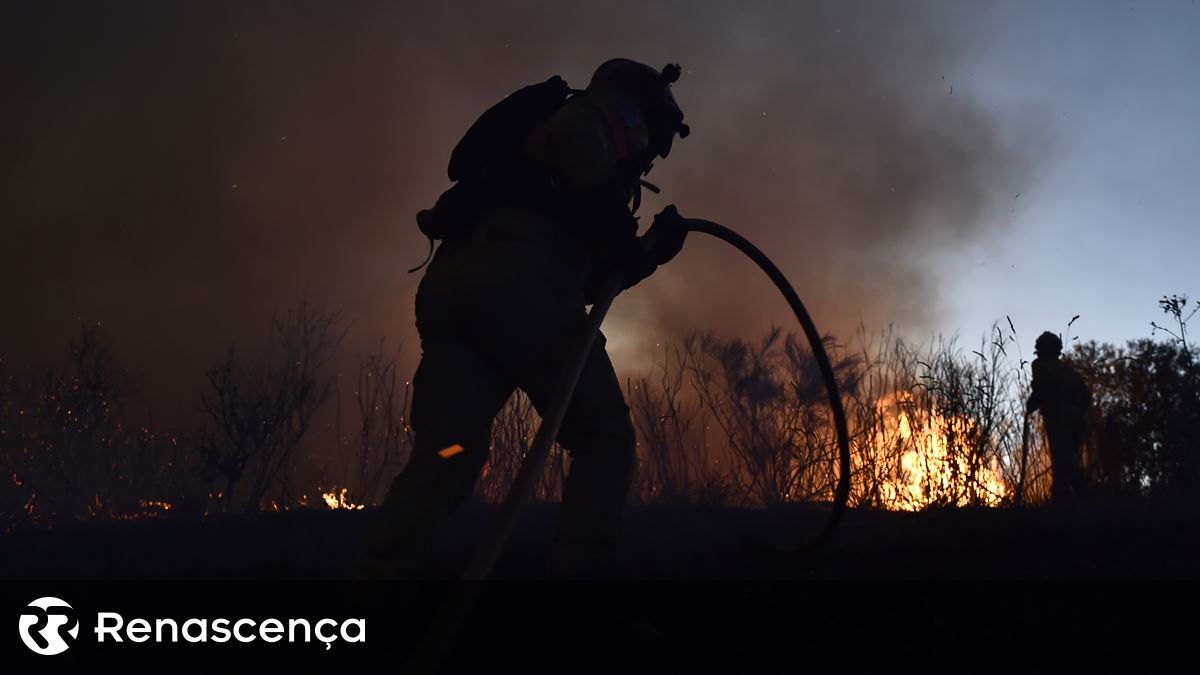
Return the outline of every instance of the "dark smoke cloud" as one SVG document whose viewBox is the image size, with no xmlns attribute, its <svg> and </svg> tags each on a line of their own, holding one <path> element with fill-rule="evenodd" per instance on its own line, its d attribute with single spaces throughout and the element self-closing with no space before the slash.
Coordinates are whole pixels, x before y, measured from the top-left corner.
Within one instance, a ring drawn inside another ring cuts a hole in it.
<svg viewBox="0 0 1200 675">
<path fill-rule="evenodd" d="M 262 333 L 264 313 L 305 293 L 342 308 L 354 321 L 349 347 L 367 348 L 382 334 L 407 341 L 409 361 L 416 359 L 411 300 L 418 278 L 403 271 L 423 258 L 426 245 L 411 219 L 446 187 L 444 169 L 451 146 L 480 111 L 516 87 L 559 73 L 581 87 L 597 63 L 619 54 L 658 65 L 678 60 L 687 72 L 675 89 L 694 131 L 651 175 L 666 191 L 642 206 L 646 219 L 668 201 L 688 213 L 728 223 L 767 250 L 796 284 L 823 328 L 844 333 L 859 321 L 923 326 L 936 317 L 937 295 L 930 273 L 939 253 L 975 239 L 989 227 L 988 209 L 1033 162 L 1026 149 L 998 135 L 991 117 L 962 90 L 950 95 L 954 72 L 973 56 L 969 37 L 984 32 L 986 19 L 954 4 L 651 2 L 408 3 L 348 3 L 49 5 L 7 10 L 5 45 L 13 110 L 3 138 L 2 194 L 5 216 L 0 292 L 6 315 L 0 354 L 8 364 L 54 358 L 79 320 L 105 322 L 160 408 L 186 410 L 204 368 L 231 342 L 250 342 Z M 635 365 L 650 343 L 697 327 L 748 334 L 787 321 L 786 309 L 752 267 L 713 245 L 693 242 L 672 267 L 618 301 L 609 333 L 621 359 Z"/>
</svg>

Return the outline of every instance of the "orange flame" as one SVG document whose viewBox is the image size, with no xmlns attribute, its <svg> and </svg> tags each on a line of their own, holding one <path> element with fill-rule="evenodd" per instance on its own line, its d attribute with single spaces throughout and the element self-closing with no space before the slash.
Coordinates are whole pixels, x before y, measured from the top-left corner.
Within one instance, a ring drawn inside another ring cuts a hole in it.
<svg viewBox="0 0 1200 675">
<path fill-rule="evenodd" d="M 336 485 L 334 489 L 328 492 L 322 492 L 321 495 L 329 509 L 362 510 L 366 504 L 353 504 L 347 497 L 348 489 L 343 487 L 338 493 Z"/>
<path fill-rule="evenodd" d="M 877 406 L 887 428 L 876 431 L 871 450 L 881 457 L 887 457 L 889 450 L 901 449 L 899 465 L 878 469 L 879 495 L 883 506 L 888 509 L 913 511 L 937 504 L 964 506 L 974 503 L 989 506 L 1000 506 L 1008 493 L 1008 488 L 994 460 L 986 463 L 977 461 L 973 467 L 966 449 L 953 443 L 952 439 L 970 438 L 975 429 L 974 421 L 961 417 L 946 417 L 932 411 L 920 422 L 914 422 L 913 415 L 903 401 L 883 400 Z"/>
</svg>

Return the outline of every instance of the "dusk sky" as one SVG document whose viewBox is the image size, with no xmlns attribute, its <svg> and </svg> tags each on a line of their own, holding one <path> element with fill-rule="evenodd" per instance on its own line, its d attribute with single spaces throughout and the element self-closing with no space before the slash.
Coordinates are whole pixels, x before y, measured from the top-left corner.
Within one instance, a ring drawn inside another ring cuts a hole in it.
<svg viewBox="0 0 1200 675">
<path fill-rule="evenodd" d="M 558 74 L 582 88 L 598 63 L 615 56 L 684 66 L 675 92 L 693 132 L 648 177 L 664 189 L 642 203 L 643 222 L 669 202 L 683 213 L 726 223 L 760 245 L 793 281 L 821 329 L 848 337 L 858 323 L 922 339 L 957 334 L 970 349 L 995 321 L 1011 316 L 1031 353 L 1033 338 L 1081 314 L 1071 333 L 1111 343 L 1148 335 L 1162 294 L 1200 294 L 1195 262 L 1200 250 L 1200 7 L 1192 0 L 1152 2 L 693 2 L 9 3 L 0 12 L 6 88 L 0 180 L 4 243 L 0 248 L 1 358 L 10 368 L 58 358 L 78 321 L 102 322 L 156 406 L 171 412 L 191 407 L 203 373 L 231 343 L 252 344 L 264 334 L 266 313 L 304 294 L 339 308 L 352 324 L 346 354 L 368 349 L 383 335 L 402 344 L 409 369 L 418 355 L 411 302 L 420 274 L 405 274 L 427 251 L 412 217 L 449 185 L 444 172 L 452 146 L 480 112 L 516 88 Z M 755 338 L 771 324 L 793 327 L 782 299 L 736 251 L 694 235 L 675 263 L 617 300 L 605 328 L 618 370 L 630 374 L 645 366 L 655 344 L 696 329 Z"/>
</svg>

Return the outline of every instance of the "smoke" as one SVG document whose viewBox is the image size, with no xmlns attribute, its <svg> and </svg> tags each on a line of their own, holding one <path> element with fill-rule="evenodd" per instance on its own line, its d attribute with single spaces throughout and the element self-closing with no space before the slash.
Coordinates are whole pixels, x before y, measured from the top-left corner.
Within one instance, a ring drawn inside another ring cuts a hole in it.
<svg viewBox="0 0 1200 675">
<path fill-rule="evenodd" d="M 767 6 L 730 17 L 696 16 L 681 30 L 713 46 L 685 65 L 690 74 L 675 87 L 695 132 L 657 175 L 683 211 L 733 226 L 763 249 L 791 279 L 823 330 L 847 338 L 860 322 L 873 330 L 894 322 L 900 330 L 917 335 L 933 328 L 939 318 L 938 266 L 959 249 L 1001 233 L 1008 209 L 997 208 L 1035 168 L 1038 153 L 1027 140 L 1001 137 L 996 120 L 976 97 L 984 83 L 964 81 L 986 18 L 956 11 L 954 7 L 888 3 L 795 3 Z M 786 307 L 762 275 L 730 251 L 692 241 L 677 263 L 651 283 L 634 307 L 621 306 L 628 325 L 647 327 L 667 339 L 689 329 L 709 329 L 745 335 L 760 334 L 770 325 L 795 326 Z M 629 347 L 642 350 L 648 341 L 632 339 Z"/>
<path fill-rule="evenodd" d="M 0 355 L 10 364 L 54 357 L 78 320 L 102 321 L 142 368 L 146 388 L 161 406 L 188 409 L 191 393 L 202 383 L 202 371 L 228 343 L 255 340 L 267 311 L 306 293 L 341 308 L 355 322 L 348 347 L 368 349 L 382 334 L 407 343 L 410 361 L 416 357 L 411 303 L 419 275 L 404 274 L 427 250 L 411 216 L 447 187 L 443 170 L 453 144 L 479 112 L 519 86 L 559 73 L 580 87 L 597 64 L 613 56 L 684 65 L 685 76 L 674 88 L 693 131 L 650 176 L 666 193 L 643 204 L 643 221 L 671 201 L 685 213 L 729 224 L 763 248 L 791 278 L 824 330 L 844 334 L 860 321 L 922 327 L 937 317 L 932 271 L 940 255 L 989 232 L 991 208 L 1033 164 L 1032 152 L 1000 134 L 968 84 L 951 91 L 989 17 L 961 4 L 701 2 L 356 3 L 84 6 L 62 13 L 47 5 L 23 8 L 5 45 L 13 64 L 13 122 L 2 141 L 13 150 L 0 168 L 9 242 L 0 267 L 0 299 L 21 318 L 20 329 L 0 336 Z M 654 343 L 696 328 L 752 334 L 771 324 L 789 325 L 786 306 L 751 266 L 718 246 L 692 241 L 674 264 L 617 301 L 607 331 L 618 361 L 637 367 Z"/>
</svg>

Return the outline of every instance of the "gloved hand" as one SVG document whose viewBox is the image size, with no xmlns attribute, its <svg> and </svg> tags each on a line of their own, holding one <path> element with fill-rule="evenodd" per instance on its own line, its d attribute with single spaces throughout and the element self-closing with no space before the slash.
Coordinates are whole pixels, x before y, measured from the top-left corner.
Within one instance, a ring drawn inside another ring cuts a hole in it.
<svg viewBox="0 0 1200 675">
<path fill-rule="evenodd" d="M 681 250 L 687 235 L 687 222 L 678 212 L 674 205 L 670 205 L 657 215 L 648 231 L 640 237 L 628 239 L 618 256 L 623 262 L 623 280 L 622 289 L 627 289 L 635 285 L 652 274 L 657 267 L 668 262 Z"/>
<path fill-rule="evenodd" d="M 667 206 L 655 216 L 651 227 L 643 237 L 646 248 L 648 261 L 655 266 L 666 264 L 682 249 L 688 231 L 686 221 L 679 213 L 674 204 Z"/>
</svg>

